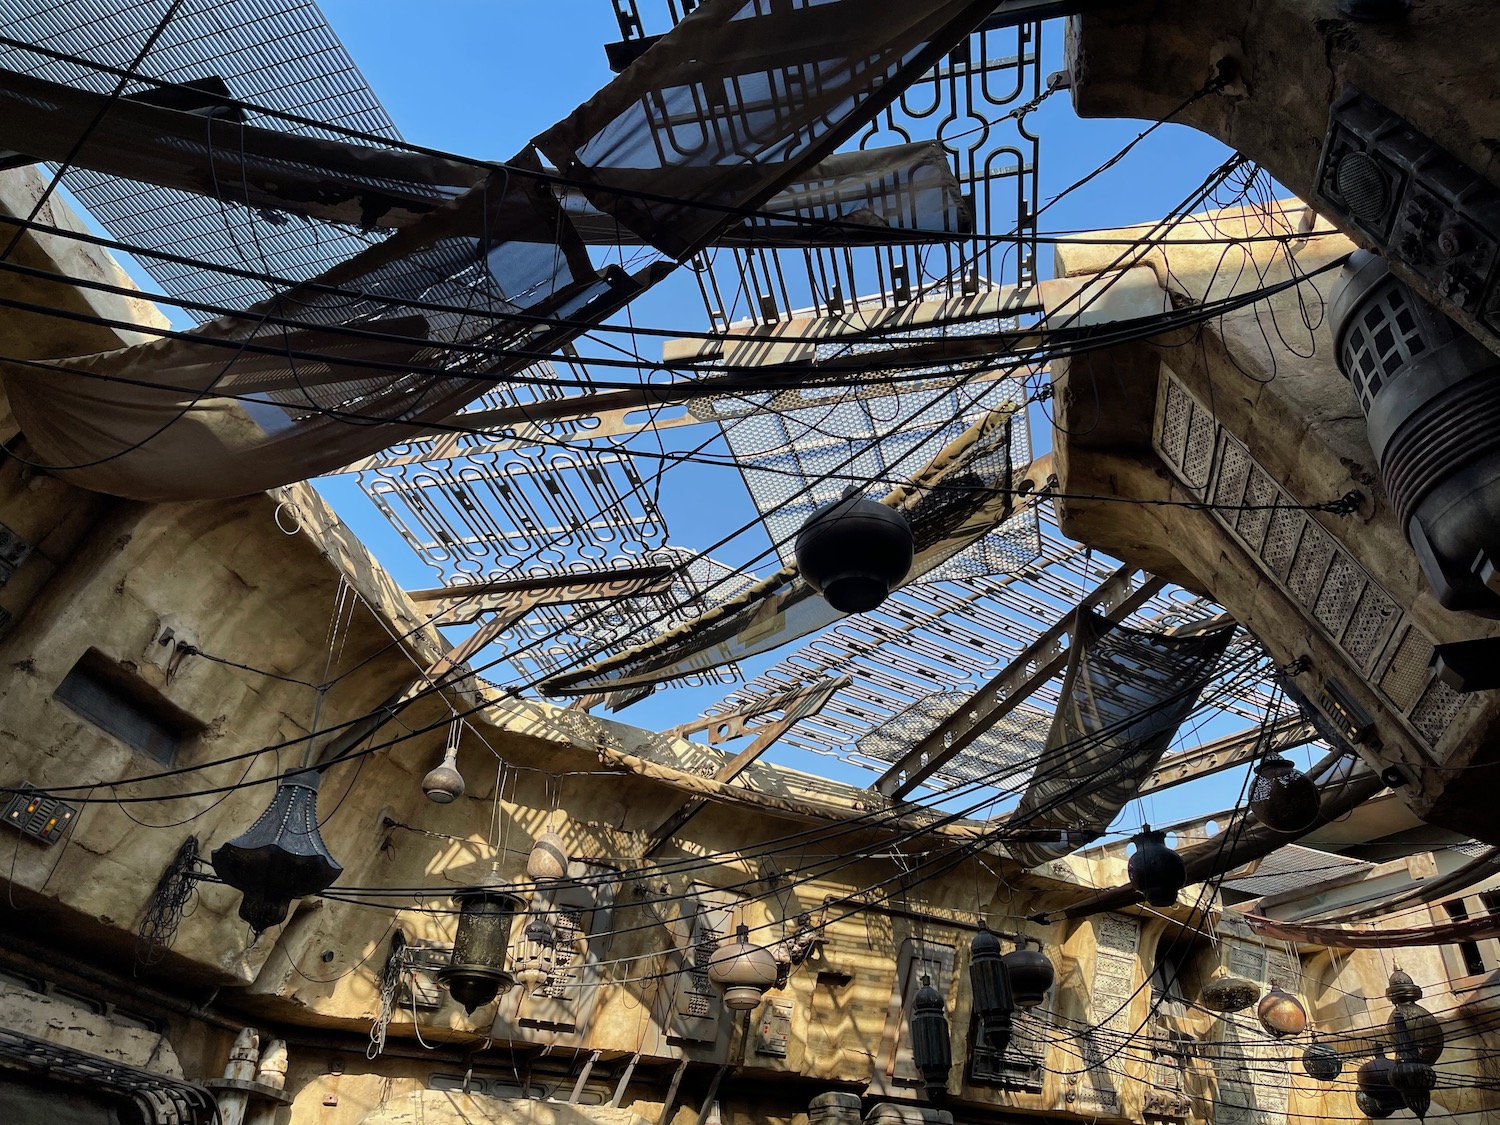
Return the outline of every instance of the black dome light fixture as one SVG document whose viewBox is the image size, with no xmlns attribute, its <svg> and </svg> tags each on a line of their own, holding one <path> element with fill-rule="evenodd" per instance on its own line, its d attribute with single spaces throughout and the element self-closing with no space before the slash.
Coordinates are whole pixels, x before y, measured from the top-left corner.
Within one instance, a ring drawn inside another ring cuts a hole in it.
<svg viewBox="0 0 1500 1125">
<path fill-rule="evenodd" d="M 1316 1033 L 1313 1033 L 1311 1042 L 1302 1055 L 1301 1062 L 1304 1071 L 1315 1080 L 1326 1083 L 1335 1081 L 1342 1072 L 1343 1064 L 1342 1056 L 1335 1048 L 1318 1040 Z"/>
<path fill-rule="evenodd" d="M 1392 1073 L 1395 1063 L 1384 1054 L 1384 1043 L 1376 1042 L 1374 1046 L 1374 1056 L 1359 1067 L 1356 1076 L 1357 1085 L 1356 1102 L 1363 1113 L 1373 1118 L 1386 1118 L 1405 1104 L 1400 1092 L 1392 1085 Z"/>
<path fill-rule="evenodd" d="M 870 499 L 851 487 L 844 496 L 816 509 L 797 532 L 794 551 L 797 570 L 802 578 L 835 609 L 849 614 L 866 612 L 879 606 L 910 572 L 914 557 L 914 537 L 910 524 L 900 511 Z"/>
<path fill-rule="evenodd" d="M 1131 840 L 1136 850 L 1129 858 L 1127 868 L 1129 882 L 1142 894 L 1149 905 L 1156 907 L 1169 907 L 1176 904 L 1178 893 L 1186 883 L 1186 871 L 1184 862 L 1177 852 L 1166 844 L 1164 832 L 1151 829 L 1148 823 Z"/>
<path fill-rule="evenodd" d="M 1273 831 L 1290 834 L 1304 832 L 1313 826 L 1321 810 L 1319 793 L 1316 783 L 1287 759 L 1273 751 L 1264 756 L 1255 768 L 1249 795 L 1249 808 L 1256 821 Z"/>
<path fill-rule="evenodd" d="M 322 774 L 308 768 L 282 778 L 268 808 L 246 832 L 215 849 L 210 859 L 219 878 L 242 893 L 238 914 L 258 934 L 286 919 L 292 900 L 319 893 L 334 883 L 343 869 L 331 856 L 319 832 L 316 800 Z"/>
<path fill-rule="evenodd" d="M 505 968 L 513 919 L 523 909 L 521 899 L 505 890 L 496 870 L 480 883 L 457 891 L 451 898 L 460 912 L 449 965 L 439 970 L 436 977 L 448 987 L 453 998 L 461 1003 L 469 1014 L 509 990 L 515 980 Z"/>
<path fill-rule="evenodd" d="M 972 1006 L 976 1019 L 979 1037 L 988 1049 L 1004 1054 L 1012 1034 L 1015 1003 L 1008 972 L 1000 950 L 1000 939 L 983 924 L 971 943 L 969 968 Z"/>
<path fill-rule="evenodd" d="M 949 1028 L 943 997 L 932 985 L 930 976 L 924 975 L 921 979 L 921 985 L 912 1002 L 909 1019 L 910 1037 L 914 1064 L 921 1074 L 929 1100 L 941 1100 L 947 1093 L 947 1084 L 952 1065 L 952 1054 Z"/>
<path fill-rule="evenodd" d="M 1037 1007 L 1044 1001 L 1055 980 L 1055 970 L 1049 958 L 1043 953 L 1040 941 L 1036 939 L 1018 938 L 1018 944 L 1016 949 L 1004 955 L 1002 959 L 1016 1007 L 1026 1009 Z M 1035 942 L 1037 949 L 1031 949 L 1025 945 L 1027 941 Z"/>
</svg>

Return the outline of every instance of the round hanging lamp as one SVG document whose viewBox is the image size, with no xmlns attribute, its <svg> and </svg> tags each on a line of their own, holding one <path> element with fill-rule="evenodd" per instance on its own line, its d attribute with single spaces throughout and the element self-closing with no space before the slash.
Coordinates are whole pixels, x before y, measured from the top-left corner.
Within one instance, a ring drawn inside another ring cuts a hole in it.
<svg viewBox="0 0 1500 1125">
<path fill-rule="evenodd" d="M 1016 1006 L 1006 965 L 1002 956 L 998 937 L 986 927 L 982 927 L 971 943 L 970 975 L 971 1001 L 977 1023 L 980 1039 L 992 1050 L 1003 1054 L 1011 1038 L 1013 1013 Z"/>
<path fill-rule="evenodd" d="M 1249 795 L 1249 807 L 1256 821 L 1273 831 L 1291 834 L 1306 831 L 1317 821 L 1321 806 L 1317 785 L 1290 761 L 1274 752 L 1270 752 L 1256 765 Z"/>
<path fill-rule="evenodd" d="M 749 927 L 742 923 L 737 929 L 735 941 L 721 947 L 714 952 L 709 962 L 707 974 L 710 981 L 723 990 L 725 1006 L 737 1011 L 747 1011 L 755 1008 L 766 991 L 775 985 L 778 973 L 777 962 L 769 949 L 749 942 Z"/>
<path fill-rule="evenodd" d="M 1384 1054 L 1384 1043 L 1377 1042 L 1374 1047 L 1375 1055 L 1359 1067 L 1356 1073 L 1358 1093 L 1364 1095 L 1368 1103 L 1381 1108 L 1385 1112 L 1373 1113 L 1362 1104 L 1361 1108 L 1370 1116 L 1384 1117 L 1405 1105 L 1400 1093 L 1392 1084 L 1391 1073 L 1395 1063 Z"/>
<path fill-rule="evenodd" d="M 442 761 L 423 777 L 421 784 L 424 794 L 435 803 L 444 804 L 452 803 L 464 794 L 466 788 L 464 780 L 456 765 L 458 748 L 456 744 L 450 744 L 446 750 Z"/>
<path fill-rule="evenodd" d="M 1255 983 L 1231 974 L 1221 965 L 1201 989 L 1198 1000 L 1200 1005 L 1210 1010 L 1222 1013 L 1233 1013 L 1245 1010 L 1256 1003 L 1260 991 Z"/>
<path fill-rule="evenodd" d="M 925 974 L 921 979 L 921 985 L 912 1002 L 909 1020 L 910 1038 L 914 1064 L 922 1076 L 929 1100 L 940 1100 L 947 1092 L 947 1083 L 952 1064 L 951 1041 L 943 996 L 931 985 L 931 978 Z"/>
<path fill-rule="evenodd" d="M 1127 871 L 1130 882 L 1144 897 L 1149 906 L 1168 907 L 1176 903 L 1178 893 L 1186 882 L 1185 863 L 1176 851 L 1166 845 L 1164 832 L 1152 830 L 1149 825 L 1143 825 L 1142 831 L 1131 839 L 1136 849 L 1128 860 Z"/>
<path fill-rule="evenodd" d="M 816 509 L 798 531 L 794 551 L 799 575 L 834 608 L 844 613 L 859 613 L 875 609 L 910 572 L 914 556 L 914 538 L 910 524 L 901 512 L 854 492 Z"/>
<path fill-rule="evenodd" d="M 1293 995 L 1280 988 L 1276 981 L 1272 981 L 1270 989 L 1257 1005 L 1257 1015 L 1260 1023 L 1267 1033 L 1276 1038 L 1283 1038 L 1298 1035 L 1307 1029 L 1307 1014 L 1299 1000 Z"/>
<path fill-rule="evenodd" d="M 1411 1038 L 1418 1058 L 1429 1065 L 1438 1061 L 1445 1047 L 1445 1034 L 1441 1022 L 1427 1009 L 1417 1002 L 1423 997 L 1423 990 L 1398 965 L 1390 976 L 1385 994 L 1394 1007 L 1387 1023 L 1387 1033 L 1396 1040 L 1395 1016 L 1400 1013 Z"/>
<path fill-rule="evenodd" d="M 566 879 L 571 860 L 567 845 L 558 833 L 549 829 L 539 837 L 528 855 L 526 871 L 528 877 L 539 882 L 553 882 Z"/>
<path fill-rule="evenodd" d="M 1023 944 L 1003 956 L 1002 960 L 1016 1007 L 1026 1009 L 1034 1008 L 1042 1003 L 1055 981 L 1055 971 L 1051 962 L 1041 950 L 1038 942 L 1039 949 L 1031 949 Z"/>
<path fill-rule="evenodd" d="M 1375 1096 L 1360 1088 L 1355 1094 L 1355 1103 L 1360 1112 L 1365 1116 L 1372 1119 L 1381 1119 L 1389 1117 L 1395 1112 L 1395 1106 L 1388 1105 Z"/>
<path fill-rule="evenodd" d="M 246 832 L 214 850 L 210 860 L 219 878 L 242 893 L 238 914 L 258 933 L 285 920 L 293 899 L 319 893 L 334 883 L 343 869 L 330 855 L 319 832 L 316 800 L 322 774 L 310 769 L 281 779 L 268 808 Z"/>
<path fill-rule="evenodd" d="M 481 884 L 461 889 L 452 896 L 459 909 L 459 919 L 449 965 L 438 971 L 437 978 L 448 987 L 453 998 L 461 1003 L 470 1015 L 479 1007 L 492 1001 L 511 987 L 513 979 L 505 967 L 513 919 L 523 906 L 519 898 L 503 890 L 495 871 Z"/>
<path fill-rule="evenodd" d="M 1304 1051 L 1302 1057 L 1302 1067 L 1309 1076 L 1320 1082 L 1331 1082 L 1337 1079 L 1341 1073 L 1343 1064 L 1342 1057 L 1336 1049 L 1318 1040 L 1315 1032 L 1312 1041 Z"/>
</svg>

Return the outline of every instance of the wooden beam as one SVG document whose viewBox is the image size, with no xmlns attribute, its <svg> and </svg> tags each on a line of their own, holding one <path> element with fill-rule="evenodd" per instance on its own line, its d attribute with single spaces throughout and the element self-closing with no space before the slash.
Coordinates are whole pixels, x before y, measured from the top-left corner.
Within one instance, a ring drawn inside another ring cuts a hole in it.
<svg viewBox="0 0 1500 1125">
<path fill-rule="evenodd" d="M 904 798 L 1062 670 L 1068 657 L 1067 637 L 1081 614 L 1101 608 L 1108 620 L 1118 622 L 1138 610 L 1167 583 L 1162 579 L 1145 574 L 1139 587 L 1131 583 L 1136 568 L 1122 566 L 1022 651 L 1003 670 L 977 690 L 946 719 L 888 769 L 876 782 L 875 788 L 890 798 Z"/>
</svg>

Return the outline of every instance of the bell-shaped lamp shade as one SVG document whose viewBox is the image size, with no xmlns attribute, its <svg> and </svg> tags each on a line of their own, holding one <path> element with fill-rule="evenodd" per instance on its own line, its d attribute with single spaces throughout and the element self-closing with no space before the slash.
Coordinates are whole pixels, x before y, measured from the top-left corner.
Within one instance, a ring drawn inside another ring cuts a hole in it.
<svg viewBox="0 0 1500 1125">
<path fill-rule="evenodd" d="M 982 928 L 971 943 L 970 976 L 971 1000 L 980 1038 L 989 1049 L 1002 1053 L 1006 1050 L 1012 1034 L 1012 1020 L 1015 1004 L 1007 969 L 1001 953 L 999 939 L 987 928 Z"/>
<path fill-rule="evenodd" d="M 435 803 L 444 804 L 452 803 L 465 793 L 465 782 L 456 765 L 458 748 L 456 744 L 450 744 L 445 752 L 443 760 L 425 775 L 421 784 L 425 795 Z"/>
<path fill-rule="evenodd" d="M 1294 995 L 1282 989 L 1274 980 L 1270 989 L 1260 1001 L 1257 1008 L 1258 1019 L 1265 1031 L 1275 1038 L 1283 1038 L 1297 1035 L 1306 1030 L 1308 1021 L 1305 1009 Z"/>
<path fill-rule="evenodd" d="M 737 1011 L 747 1011 L 756 1007 L 764 993 L 776 984 L 779 967 L 770 949 L 749 942 L 749 926 L 741 924 L 737 929 L 736 940 L 715 950 L 710 959 L 707 974 L 711 982 L 723 990 L 725 1006 Z"/>
<path fill-rule="evenodd" d="M 909 1018 L 909 1029 L 914 1064 L 921 1075 L 930 1100 L 940 1100 L 947 1094 L 947 1084 L 952 1065 L 952 1052 L 949 1028 L 943 997 L 931 984 L 930 977 L 923 975 L 921 985 L 912 1002 Z"/>
<path fill-rule="evenodd" d="M 459 918 L 449 965 L 438 971 L 437 977 L 470 1014 L 509 989 L 514 980 L 505 968 L 513 919 L 523 905 L 517 897 L 499 889 L 499 878 L 492 878 L 483 883 L 454 893 L 453 901 L 459 909 Z"/>
<path fill-rule="evenodd" d="M 1152 830 L 1149 825 L 1143 825 L 1141 832 L 1131 838 L 1136 850 L 1129 858 L 1127 869 L 1130 882 L 1144 897 L 1147 903 L 1156 907 L 1169 907 L 1176 903 L 1178 893 L 1186 882 L 1185 864 L 1180 856 L 1166 844 L 1164 832 Z"/>
<path fill-rule="evenodd" d="M 1393 1011 L 1387 1022 L 1387 1032 L 1393 1041 L 1397 1041 L 1395 1019 L 1397 1014 L 1401 1015 L 1414 1045 L 1417 1057 L 1428 1065 L 1437 1062 L 1445 1048 L 1445 1033 L 1441 1022 L 1427 1009 L 1417 1002 L 1423 997 L 1423 991 L 1406 972 L 1397 967 L 1390 976 L 1386 993 L 1393 1006 Z"/>
<path fill-rule="evenodd" d="M 1055 980 L 1055 970 L 1050 960 L 1041 951 L 1022 946 L 1004 955 L 1003 960 L 1015 1005 L 1019 1008 L 1028 1009 L 1036 1007 L 1044 1001 Z"/>
<path fill-rule="evenodd" d="M 1342 1071 L 1343 1062 L 1342 1057 L 1336 1049 L 1318 1040 L 1314 1034 L 1312 1041 L 1304 1051 L 1302 1057 L 1302 1067 L 1309 1076 L 1320 1082 L 1332 1082 L 1338 1078 Z"/>
<path fill-rule="evenodd" d="M 795 559 L 799 575 L 835 609 L 846 614 L 874 610 L 907 576 L 914 560 L 914 536 L 906 517 L 893 508 L 857 494 L 845 496 L 816 509 L 798 531 L 795 542 Z"/>
<path fill-rule="evenodd" d="M 1200 991 L 1198 1002 L 1207 1009 L 1223 1013 L 1233 1013 L 1245 1010 L 1255 1003 L 1260 991 L 1255 983 L 1231 974 L 1220 965 Z"/>
<path fill-rule="evenodd" d="M 329 853 L 319 832 L 316 801 L 321 775 L 313 769 L 286 777 L 280 782 L 268 808 L 247 832 L 215 849 L 210 860 L 220 879 L 243 894 L 238 914 L 258 933 L 285 920 L 293 899 L 319 893 L 334 883 L 343 870 Z"/>
<path fill-rule="evenodd" d="M 1290 834 L 1304 832 L 1313 826 L 1320 812 L 1320 800 L 1317 785 L 1290 761 L 1273 752 L 1268 754 L 1257 764 L 1249 795 L 1249 806 L 1252 814 L 1259 823 L 1274 831 Z"/>
</svg>

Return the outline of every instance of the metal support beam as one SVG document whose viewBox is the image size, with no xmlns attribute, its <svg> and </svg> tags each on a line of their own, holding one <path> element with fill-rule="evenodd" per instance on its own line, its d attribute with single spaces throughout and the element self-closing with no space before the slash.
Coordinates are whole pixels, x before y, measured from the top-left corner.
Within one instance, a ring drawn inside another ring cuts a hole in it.
<svg viewBox="0 0 1500 1125">
<path fill-rule="evenodd" d="M 669 589 L 677 567 L 658 565 L 539 576 L 517 580 L 507 580 L 413 591 L 408 596 L 432 612 L 431 622 L 436 625 L 467 624 L 487 613 L 505 613 L 548 605 L 570 604 L 665 592 Z"/>
<path fill-rule="evenodd" d="M 720 768 L 714 775 L 714 780 L 724 782 L 731 780 L 749 766 L 796 723 L 822 709 L 834 693 L 852 683 L 847 676 L 820 679 L 820 680 L 756 702 L 732 714 L 715 716 L 677 727 L 672 733 L 682 735 L 707 730 L 711 745 L 750 733 L 757 735 L 753 742 Z M 651 856 L 708 803 L 706 798 L 692 798 L 685 801 L 650 834 L 643 856 Z M 775 711 L 782 711 L 782 717 L 751 726 L 751 719 Z"/>
<path fill-rule="evenodd" d="M 971 695 L 955 712 L 888 769 L 876 782 L 875 788 L 888 797 L 904 798 L 1063 669 L 1068 656 L 1068 637 L 1080 615 L 1099 608 L 1111 622 L 1119 622 L 1135 612 L 1166 585 L 1165 580 L 1143 573 L 1140 586 L 1131 584 L 1135 569 L 1124 565 L 1016 656 L 1009 665 Z"/>
<path fill-rule="evenodd" d="M 1138 792 L 1138 797 L 1170 788 L 1235 767 L 1259 756 L 1268 750 L 1289 750 L 1316 741 L 1319 737 L 1317 730 L 1298 715 L 1276 721 L 1265 728 L 1257 727 L 1237 732 L 1164 757 Z"/>
</svg>

